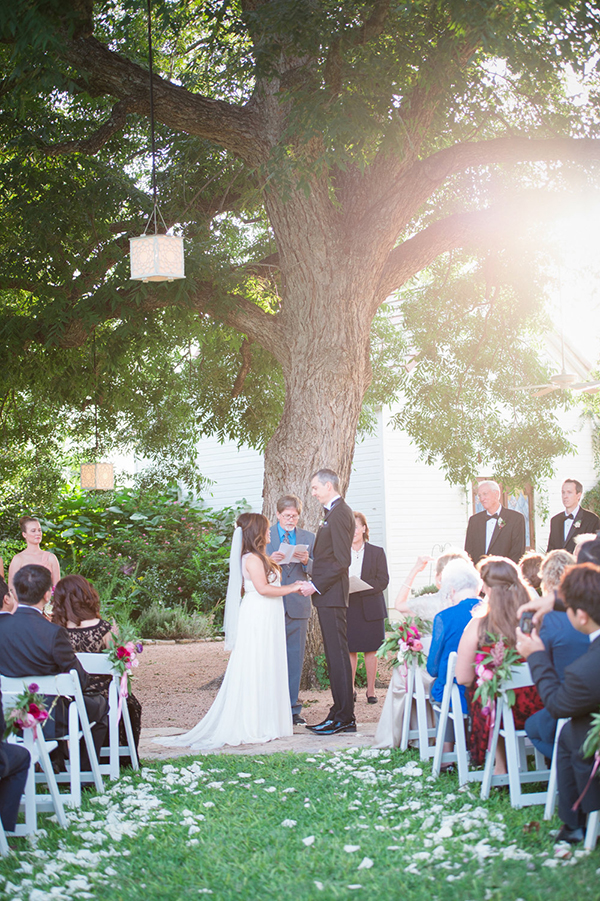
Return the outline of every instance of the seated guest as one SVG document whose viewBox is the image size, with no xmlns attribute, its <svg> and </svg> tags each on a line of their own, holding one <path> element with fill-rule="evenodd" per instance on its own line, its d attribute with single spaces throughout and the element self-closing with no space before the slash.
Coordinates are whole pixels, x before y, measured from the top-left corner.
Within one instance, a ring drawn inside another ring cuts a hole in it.
<svg viewBox="0 0 600 901">
<path fill-rule="evenodd" d="M 564 823 L 556 839 L 574 843 L 582 841 L 584 836 L 585 814 L 600 809 L 600 782 L 597 778 L 590 780 L 594 759 L 582 757 L 582 747 L 591 724 L 591 714 L 598 712 L 600 705 L 600 567 L 589 562 L 568 568 L 561 583 L 560 592 L 571 624 L 588 639 L 588 650 L 565 669 L 561 680 L 540 637 L 535 631 L 530 635 L 524 635 L 518 630 L 518 650 L 528 661 L 531 673 L 546 708 L 555 719 L 571 717 L 559 736 L 557 769 L 559 800 L 559 817 Z M 586 791 L 577 810 L 573 809 L 587 785 Z"/>
<path fill-rule="evenodd" d="M 375 734 L 374 747 L 379 748 L 399 747 L 400 743 L 403 718 L 406 699 L 406 681 L 402 674 L 402 667 L 396 666 L 393 670 L 381 715 Z M 422 571 L 433 558 L 424 556 L 418 558 L 408 577 L 407 581 L 401 589 L 396 599 L 395 606 L 398 611 L 409 616 L 416 616 L 432 621 L 436 614 L 453 603 L 448 593 L 440 590 L 436 593 L 409 600 L 410 588 L 417 574 Z M 462 560 L 470 563 L 465 552 L 460 550 L 449 550 L 437 559 L 435 582 L 440 589 L 442 574 L 445 568 L 452 560 Z M 424 687 L 427 691 L 433 678 L 423 670 L 422 675 Z M 423 640 L 424 649 L 428 652 L 431 635 L 424 635 Z M 411 730 L 416 724 L 416 714 L 411 711 Z M 430 723 L 433 727 L 433 716 Z M 428 714 L 432 712 L 429 706 Z"/>
<path fill-rule="evenodd" d="M 6 726 L 2 705 L 2 697 L 0 692 L 0 819 L 5 830 L 10 832 L 14 831 L 18 813 L 20 801 L 27 779 L 30 762 L 30 755 L 28 750 L 22 746 L 1 740 L 4 734 Z"/>
<path fill-rule="evenodd" d="M 450 548 L 436 560 L 434 582 L 438 589 L 435 593 L 423 595 L 417 598 L 410 598 L 410 592 L 416 576 L 434 561 L 433 557 L 426 555 L 418 557 L 416 562 L 410 571 L 396 598 L 394 606 L 398 612 L 411 616 L 418 616 L 424 619 L 432 620 L 438 612 L 448 606 L 441 594 L 440 589 L 442 574 L 445 567 L 451 560 L 460 559 L 470 562 L 468 555 L 462 550 Z"/>
<path fill-rule="evenodd" d="M 472 618 L 472 611 L 480 602 L 481 578 L 474 566 L 465 560 L 455 560 L 448 563 L 443 572 L 441 583 L 441 592 L 451 604 L 434 618 L 431 644 L 427 661 L 427 670 L 430 675 L 436 677 L 430 689 L 430 698 L 441 704 L 445 687 L 448 659 L 451 652 L 457 651 L 463 631 Z M 449 719 L 445 738 L 444 751 L 452 751 L 454 740 L 453 722 Z M 464 693 L 464 687 L 460 689 L 463 712 L 468 713 Z"/>
<path fill-rule="evenodd" d="M 14 578 L 14 585 L 19 605 L 13 615 L 0 617 L 0 657 L 2 674 L 12 677 L 53 675 L 74 669 L 78 672 L 83 692 L 88 688 L 88 677 L 75 656 L 65 629 L 46 619 L 41 611 L 51 598 L 52 580 L 51 572 L 43 566 L 27 565 L 17 571 Z M 107 701 L 100 695 L 86 694 L 84 698 L 89 720 L 95 722 L 92 733 L 97 753 L 105 742 L 107 735 Z M 51 716 L 44 726 L 44 733 L 47 738 L 65 735 L 67 731 L 67 705 L 59 702 L 54 709 L 56 723 Z M 82 739 L 81 768 L 89 770 L 89 761 L 85 744 Z"/>
<path fill-rule="evenodd" d="M 489 557 L 480 563 L 479 568 L 483 582 L 485 598 L 481 606 L 465 629 L 458 648 L 456 678 L 458 683 L 467 686 L 474 684 L 476 656 L 478 652 L 489 652 L 496 641 L 502 638 L 506 647 L 514 648 L 516 644 L 517 609 L 529 601 L 529 594 L 516 565 L 510 558 Z M 491 716 L 484 716 L 480 699 L 472 700 L 474 690 L 467 695 L 470 716 L 469 749 L 472 766 L 483 766 L 488 745 Z M 513 713 L 516 729 L 522 729 L 526 718 L 543 707 L 534 685 L 517 689 Z M 494 774 L 507 773 L 503 741 L 498 741 Z"/>
<path fill-rule="evenodd" d="M 100 617 L 100 603 L 98 594 L 93 586 L 81 575 L 75 574 L 63 577 L 56 585 L 53 597 L 53 622 L 66 628 L 74 653 L 100 653 L 109 647 L 113 630 L 111 624 Z M 138 747 L 141 728 L 141 704 L 136 697 L 129 693 L 127 701 L 136 748 Z M 102 694 L 107 700 L 111 677 L 99 675 L 88 675 L 88 690 Z M 127 744 L 124 726 L 121 720 L 120 725 L 120 744 Z"/>
<path fill-rule="evenodd" d="M 556 610 L 548 612 L 544 617 L 540 632 L 540 636 L 549 652 L 554 666 L 562 679 L 564 668 L 587 650 L 587 638 L 573 628 L 565 612 Z M 535 747 L 550 761 L 552 757 L 556 726 L 556 721 L 544 707 L 526 720 L 525 731 Z M 557 590 L 566 568 L 575 562 L 574 556 L 564 549 L 557 549 L 549 552 L 543 560 L 540 572 L 542 583 L 542 595 L 549 595 Z"/>
<path fill-rule="evenodd" d="M 520 560 L 518 565 L 521 576 L 526 585 L 532 589 L 532 596 L 539 595 L 541 583 L 540 569 L 543 559 L 542 555 L 532 552 L 527 552 Z"/>
<path fill-rule="evenodd" d="M 4 579 L 0 577 L 0 614 L 12 614 L 17 606 L 16 600 L 10 591 Z"/>
</svg>

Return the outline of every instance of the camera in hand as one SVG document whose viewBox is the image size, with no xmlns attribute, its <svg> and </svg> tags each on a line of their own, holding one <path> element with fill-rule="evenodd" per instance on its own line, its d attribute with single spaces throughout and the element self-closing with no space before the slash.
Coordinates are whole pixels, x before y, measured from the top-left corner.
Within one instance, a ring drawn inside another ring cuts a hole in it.
<svg viewBox="0 0 600 901">
<path fill-rule="evenodd" d="M 531 634 L 534 628 L 533 619 L 534 613 L 531 611 L 525 611 L 522 615 L 519 622 L 519 628 L 523 634 Z"/>
</svg>

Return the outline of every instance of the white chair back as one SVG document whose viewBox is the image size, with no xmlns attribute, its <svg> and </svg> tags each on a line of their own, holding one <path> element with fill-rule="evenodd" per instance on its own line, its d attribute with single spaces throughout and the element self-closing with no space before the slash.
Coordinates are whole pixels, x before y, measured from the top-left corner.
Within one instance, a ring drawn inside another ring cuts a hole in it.
<svg viewBox="0 0 600 901">
<path fill-rule="evenodd" d="M 86 653 L 82 652 L 75 654 L 84 669 L 88 674 L 111 676 L 112 680 L 109 689 L 109 741 L 108 748 L 102 748 L 101 756 L 108 756 L 109 764 L 100 764 L 101 772 L 108 774 L 110 779 L 114 780 L 119 778 L 121 756 L 129 756 L 133 770 L 139 770 L 139 765 L 128 707 L 124 699 L 121 710 L 127 741 L 127 745 L 123 746 L 119 745 L 118 704 L 120 677 L 107 655 L 100 653 Z"/>
<path fill-rule="evenodd" d="M 409 740 L 418 740 L 420 760 L 426 760 L 433 756 L 434 748 L 429 745 L 429 739 L 435 737 L 436 732 L 435 728 L 429 726 L 427 714 L 427 706 L 428 696 L 423 683 L 422 672 L 418 665 L 413 661 L 406 674 L 406 695 L 403 713 L 403 718 L 400 745 L 400 750 L 405 751 L 408 747 Z M 410 729 L 410 723 L 413 704 L 415 700 L 417 719 L 417 729 Z"/>
</svg>

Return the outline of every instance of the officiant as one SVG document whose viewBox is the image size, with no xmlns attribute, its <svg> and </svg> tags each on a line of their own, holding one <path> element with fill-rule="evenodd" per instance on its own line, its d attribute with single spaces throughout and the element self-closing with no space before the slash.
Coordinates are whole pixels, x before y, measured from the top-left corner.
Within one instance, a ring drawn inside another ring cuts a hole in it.
<svg viewBox="0 0 600 901">
<path fill-rule="evenodd" d="M 377 667 L 376 652 L 385 638 L 384 622 L 388 614 L 383 592 L 389 582 L 388 568 L 384 549 L 368 543 L 369 531 L 365 515 L 358 511 L 354 511 L 355 523 L 355 531 L 351 549 L 352 559 L 349 570 L 350 584 L 349 607 L 347 611 L 347 636 L 354 684 L 357 665 L 357 652 L 364 653 L 367 681 L 367 701 L 371 704 L 377 703 L 375 692 L 375 683 Z M 353 583 L 358 578 L 369 586 L 353 592 Z M 353 697 L 356 701 L 356 690 Z"/>
<path fill-rule="evenodd" d="M 266 548 L 267 555 L 281 566 L 281 585 L 288 585 L 300 579 L 306 579 L 312 568 L 312 554 L 315 537 L 314 533 L 297 527 L 302 510 L 301 500 L 294 494 L 281 496 L 277 502 L 277 525 L 271 526 L 269 543 Z M 301 714 L 302 704 L 298 696 L 304 659 L 308 622 L 311 612 L 311 599 L 294 592 L 284 597 L 289 694 L 294 725 L 305 725 L 306 721 Z M 284 544 L 296 547 L 289 563 L 284 563 L 286 553 L 279 550 Z"/>
</svg>

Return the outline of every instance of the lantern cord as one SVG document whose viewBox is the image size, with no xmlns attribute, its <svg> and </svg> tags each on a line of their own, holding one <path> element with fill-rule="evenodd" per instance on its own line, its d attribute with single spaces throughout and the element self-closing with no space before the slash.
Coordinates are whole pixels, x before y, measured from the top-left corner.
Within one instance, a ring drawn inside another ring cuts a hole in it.
<svg viewBox="0 0 600 901">
<path fill-rule="evenodd" d="M 155 134 L 154 111 L 153 82 L 153 60 L 152 43 L 151 20 L 151 0 L 147 0 L 148 22 L 149 75 L 150 122 L 151 136 L 152 174 L 153 206 L 153 210 L 148 222 L 144 235 L 146 233 L 149 223 L 153 218 L 155 234 L 158 234 L 157 211 L 158 207 L 157 194 L 156 169 L 156 157 Z M 164 225 L 164 220 L 161 214 L 161 218 Z"/>
</svg>

